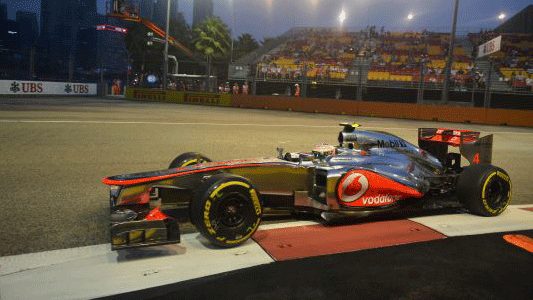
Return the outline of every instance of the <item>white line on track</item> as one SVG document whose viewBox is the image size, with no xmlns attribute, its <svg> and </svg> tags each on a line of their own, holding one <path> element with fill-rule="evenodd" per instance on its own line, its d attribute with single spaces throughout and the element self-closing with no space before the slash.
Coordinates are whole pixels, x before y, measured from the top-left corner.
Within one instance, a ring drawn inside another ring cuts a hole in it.
<svg viewBox="0 0 533 300">
<path fill-rule="evenodd" d="M 219 123 L 197 122 L 164 122 L 142 121 L 109 121 L 87 120 L 32 120 L 0 119 L 0 122 L 5 123 L 55 123 L 62 124 L 60 123 L 69 124 L 128 124 L 151 125 L 174 125 L 181 126 L 179 125 L 204 126 L 226 126 L 271 127 L 287 127 L 310 128 L 337 128 L 340 126 L 326 125 L 314 125 L 292 124 L 264 124 L 242 123 Z M 417 131 L 417 128 L 397 127 L 362 126 L 362 129 L 396 130 Z M 529 135 L 533 135 L 533 132 L 523 132 L 502 131 L 498 132 L 489 132 L 493 134 L 506 134 Z"/>
<path fill-rule="evenodd" d="M 196 122 L 163 122 L 141 121 L 107 121 L 85 120 L 82 121 L 78 120 L 16 120 L 4 119 L 0 121 L 0 122 L 7 123 L 75 123 L 98 124 L 133 124 L 156 125 L 194 125 L 217 126 L 244 126 L 267 127 L 291 127 L 314 128 L 339 128 L 339 126 L 325 125 L 314 125 L 292 124 L 264 124 L 242 123 L 218 123 Z M 418 129 L 407 128 L 379 127 L 363 127 L 366 128 L 393 129 L 414 130 Z"/>
</svg>

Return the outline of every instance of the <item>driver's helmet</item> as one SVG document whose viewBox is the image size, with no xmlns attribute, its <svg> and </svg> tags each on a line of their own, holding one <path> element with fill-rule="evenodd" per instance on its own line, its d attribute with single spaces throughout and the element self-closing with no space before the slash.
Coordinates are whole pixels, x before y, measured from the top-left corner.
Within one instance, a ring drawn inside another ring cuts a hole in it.
<svg viewBox="0 0 533 300">
<path fill-rule="evenodd" d="M 335 154 L 336 148 L 335 146 L 326 144 L 317 144 L 312 150 L 312 152 L 315 158 L 317 158 L 321 159 Z"/>
</svg>

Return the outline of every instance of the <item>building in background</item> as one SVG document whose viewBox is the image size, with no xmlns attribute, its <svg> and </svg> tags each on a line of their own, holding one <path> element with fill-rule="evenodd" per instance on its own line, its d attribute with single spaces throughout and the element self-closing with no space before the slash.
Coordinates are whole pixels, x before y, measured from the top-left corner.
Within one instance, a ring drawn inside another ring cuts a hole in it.
<svg viewBox="0 0 533 300">
<path fill-rule="evenodd" d="M 160 28 L 164 30 L 165 28 L 166 14 L 167 4 L 167 0 L 142 0 L 139 2 L 140 16 L 150 21 Z M 170 0 L 170 18 L 175 20 L 178 18 L 179 10 L 179 0 Z"/>
<path fill-rule="evenodd" d="M 109 18 L 101 16 L 94 28 L 96 39 L 96 57 L 95 61 L 98 69 L 104 69 L 109 74 L 117 74 L 125 75 L 128 67 L 128 55 L 125 41 L 125 37 L 127 32 L 127 27 L 128 23 L 118 19 Z"/>
<path fill-rule="evenodd" d="M 76 55 L 76 60 L 77 64 L 76 69 L 77 72 L 89 76 L 92 74 L 96 75 L 98 67 L 97 64 L 97 34 L 95 25 L 90 27 L 83 27 L 79 29 L 78 38 L 78 43 Z"/>
<path fill-rule="evenodd" d="M 26 76 L 27 77 L 29 73 L 20 70 L 27 64 L 27 59 L 20 51 L 20 29 L 19 25 L 16 21 L 7 19 L 2 12 L 0 23 L 0 79 L 10 79 L 14 77 Z"/>
<path fill-rule="evenodd" d="M 78 37 L 81 28 L 92 28 L 98 18 L 96 0 L 59 1 L 55 0 L 41 0 L 41 14 L 39 43 L 36 60 L 38 61 L 37 72 L 40 77 L 59 79 L 63 80 L 69 77 L 71 71 L 78 68 L 76 60 L 77 48 L 80 44 Z"/>
<path fill-rule="evenodd" d="M 6 24 L 8 20 L 7 17 L 7 4 L 3 3 L 0 3 L 0 49 L 5 49 L 6 45 L 7 31 L 7 26 Z"/>
<path fill-rule="evenodd" d="M 163 30 L 165 30 L 166 18 L 167 0 L 157 0 L 154 6 L 154 10 L 152 22 L 157 26 Z M 172 2 L 176 2 L 171 0 L 170 1 L 172 6 Z"/>
<path fill-rule="evenodd" d="M 0 24 L 6 21 L 8 17 L 7 12 L 7 4 L 3 3 L 0 3 Z"/>
<path fill-rule="evenodd" d="M 32 12 L 20 11 L 16 11 L 16 21 L 19 25 L 20 33 L 20 47 L 22 51 L 28 51 L 36 44 L 39 34 L 39 30 L 37 18 L 37 14 Z"/>
<path fill-rule="evenodd" d="M 0 21 L 0 51 L 20 51 L 20 40 L 21 36 L 20 31 L 20 27 L 18 22 L 14 20 L 10 20 L 6 18 Z"/>
<path fill-rule="evenodd" d="M 193 21 L 192 25 L 193 27 L 200 23 L 205 19 L 213 16 L 213 0 L 194 0 L 193 9 Z"/>
<path fill-rule="evenodd" d="M 170 18 L 174 20 L 176 20 L 178 19 L 179 11 L 179 1 L 177 0 L 169 0 L 171 1 L 170 14 Z"/>
<path fill-rule="evenodd" d="M 494 30 L 495 32 L 506 33 L 520 33 L 529 34 L 533 33 L 533 4 L 531 4 L 518 13 L 513 16 L 508 20 L 499 26 Z"/>
<path fill-rule="evenodd" d="M 41 0 L 41 23 L 39 28 L 38 17 L 36 13 L 21 11 L 16 11 L 16 20 L 8 20 L 8 5 L 0 2 L 0 78 L 48 80 L 67 80 L 72 77 L 73 81 L 97 81 L 101 74 L 99 70 L 105 70 L 104 77 L 119 75 L 125 75 L 128 67 L 128 55 L 124 39 L 127 27 L 131 23 L 97 14 L 97 0 L 79 0 L 73 1 Z"/>
<path fill-rule="evenodd" d="M 139 6 L 139 13 L 140 17 L 149 20 L 153 19 L 152 18 L 154 7 L 154 0 L 140 0 L 138 4 Z"/>
<path fill-rule="evenodd" d="M 48 49 L 50 53 L 55 53 L 59 59 L 66 59 L 67 56 L 75 52 L 76 46 L 78 45 L 77 36 L 80 28 L 89 27 L 94 25 L 94 21 L 97 16 L 96 0 L 63 1 L 49 0 L 41 0 L 41 28 L 40 43 Z"/>
</svg>

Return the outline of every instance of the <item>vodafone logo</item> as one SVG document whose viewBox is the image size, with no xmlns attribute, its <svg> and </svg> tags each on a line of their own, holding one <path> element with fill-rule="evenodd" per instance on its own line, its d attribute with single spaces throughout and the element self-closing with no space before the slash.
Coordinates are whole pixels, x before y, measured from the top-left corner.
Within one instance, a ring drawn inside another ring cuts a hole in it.
<svg viewBox="0 0 533 300">
<path fill-rule="evenodd" d="M 379 195 L 372 197 L 366 197 L 362 199 L 364 205 L 384 204 L 392 203 L 398 201 L 401 197 L 397 195 L 392 195 L 386 194 L 388 195 Z"/>
<path fill-rule="evenodd" d="M 355 172 L 350 174 L 343 178 L 339 185 L 339 197 L 340 201 L 347 203 L 354 202 L 366 193 L 369 186 L 369 182 L 365 175 Z"/>
<path fill-rule="evenodd" d="M 350 170 L 340 178 L 336 187 L 337 202 L 342 206 L 357 207 L 385 207 L 407 198 L 421 198 L 423 194 L 414 189 L 399 183 L 379 173 L 368 170 Z"/>
</svg>

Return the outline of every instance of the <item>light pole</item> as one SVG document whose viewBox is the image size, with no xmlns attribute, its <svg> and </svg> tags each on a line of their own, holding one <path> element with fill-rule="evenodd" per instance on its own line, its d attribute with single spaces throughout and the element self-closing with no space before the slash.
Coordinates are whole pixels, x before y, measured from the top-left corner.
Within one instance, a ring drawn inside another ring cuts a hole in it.
<svg viewBox="0 0 533 300">
<path fill-rule="evenodd" d="M 441 98 L 441 102 L 446 105 L 448 101 L 448 90 L 449 82 L 453 60 L 453 53 L 455 42 L 455 37 L 457 18 L 458 12 L 459 0 L 456 0 L 455 3 L 454 15 L 453 16 L 452 30 L 451 34 L 447 60 L 445 71 L 445 76 Z"/>
<path fill-rule="evenodd" d="M 164 71 L 163 78 L 163 90 L 167 90 L 167 84 L 168 64 L 168 49 L 169 29 L 169 25 L 170 5 L 170 0 L 167 0 L 166 21 L 165 37 L 164 58 L 164 68 L 163 73 Z"/>
<path fill-rule="evenodd" d="M 230 0 L 231 16 L 231 36 L 230 34 L 231 42 L 230 60 L 230 64 L 233 63 L 233 59 L 234 43 L 233 35 L 234 27 L 234 15 L 233 0 Z"/>
</svg>

